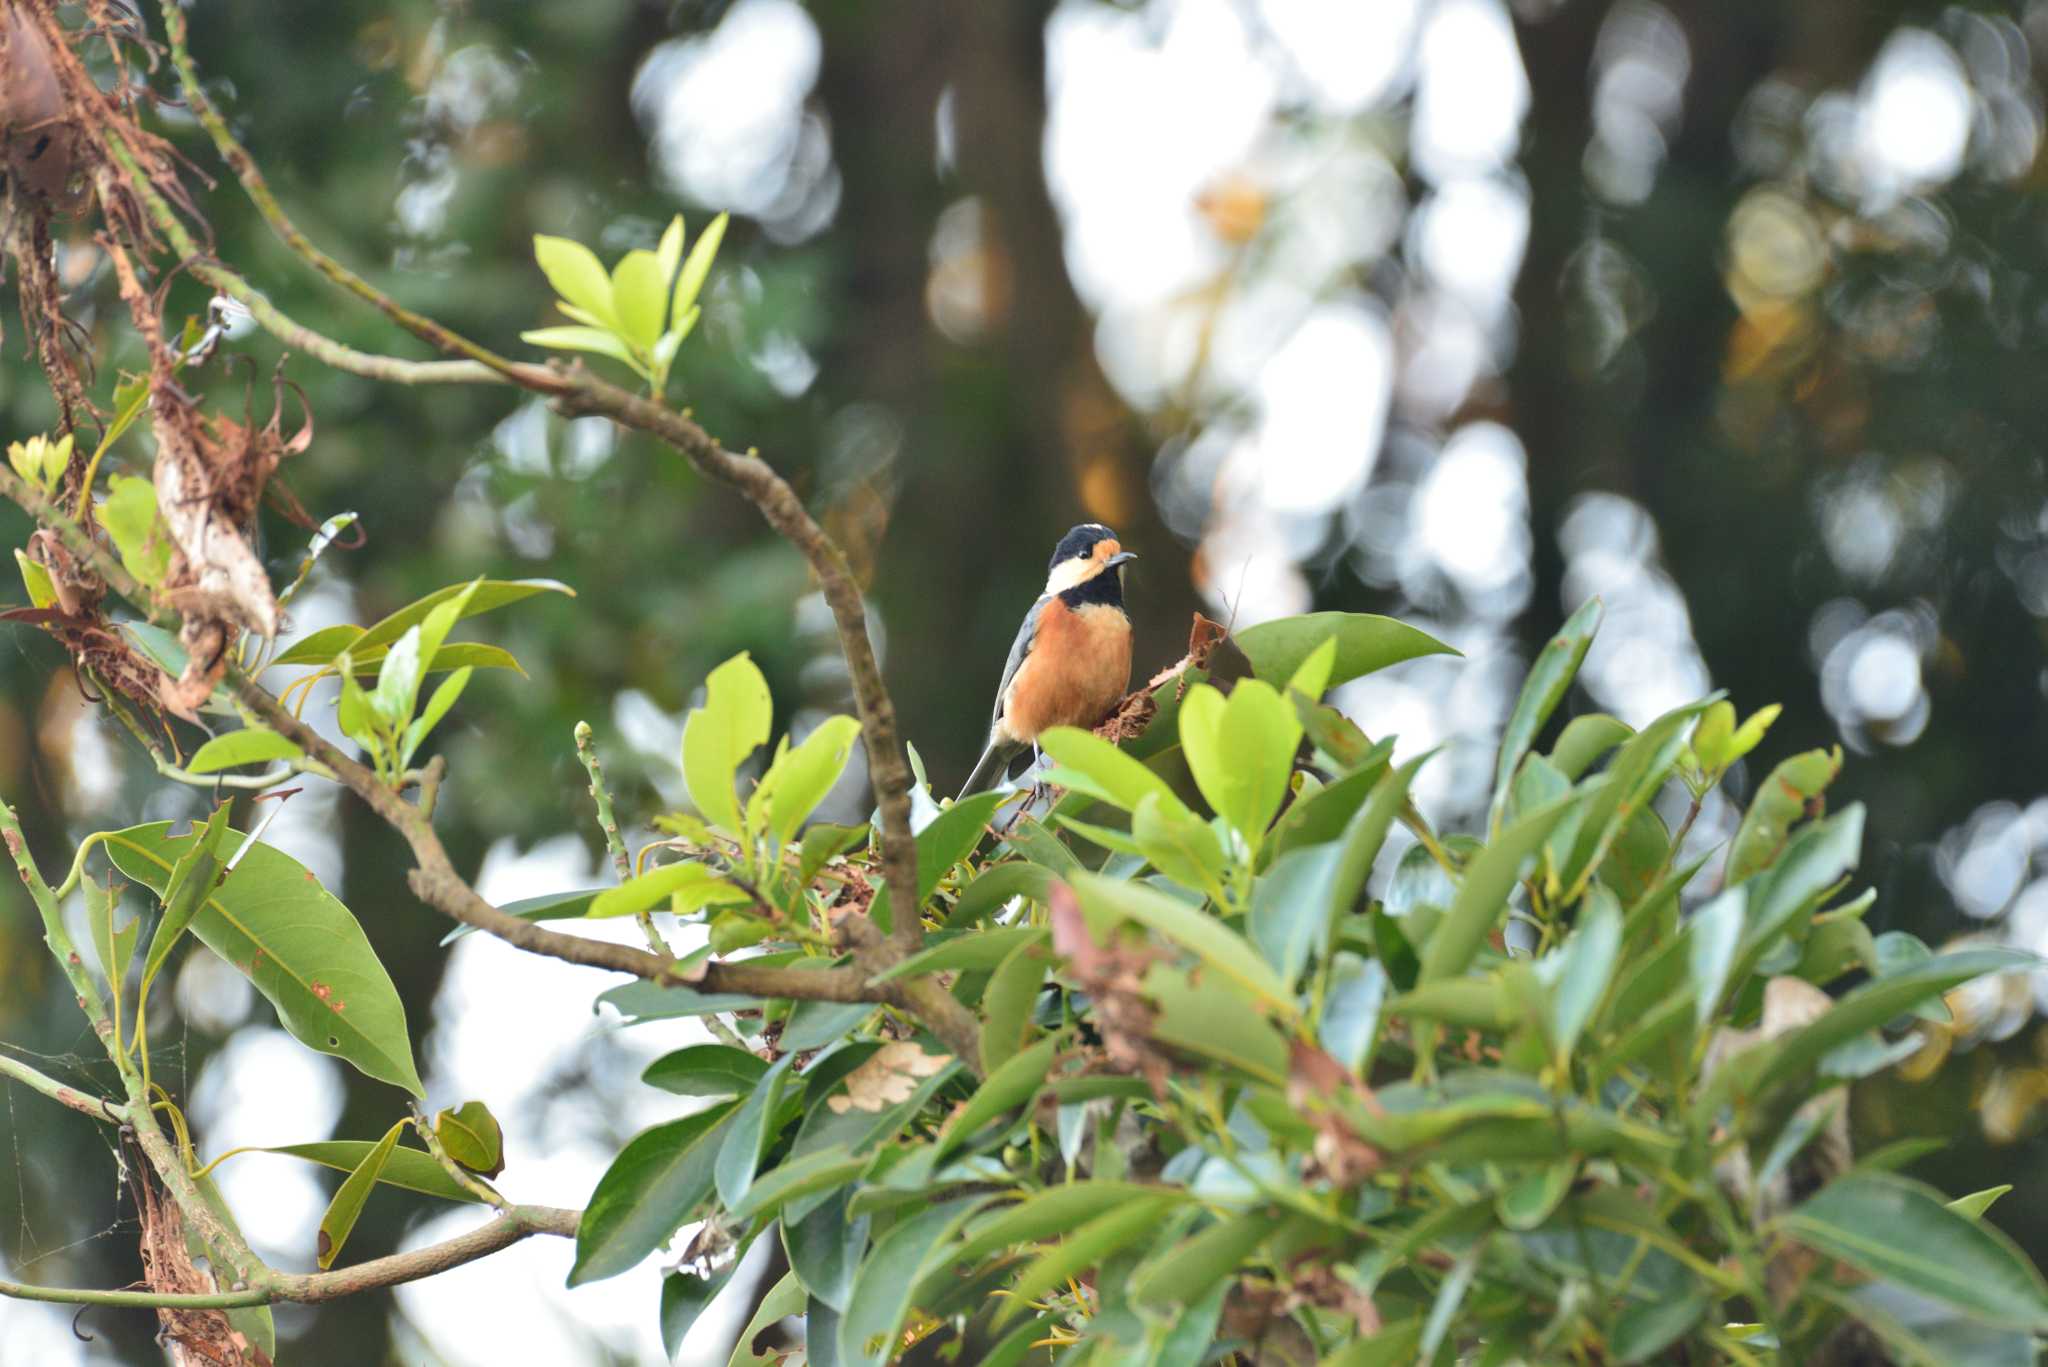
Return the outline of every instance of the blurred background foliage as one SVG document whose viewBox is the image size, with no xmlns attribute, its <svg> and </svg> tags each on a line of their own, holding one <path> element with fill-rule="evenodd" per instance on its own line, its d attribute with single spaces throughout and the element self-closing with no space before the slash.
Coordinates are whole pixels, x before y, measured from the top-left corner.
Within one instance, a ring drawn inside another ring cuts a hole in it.
<svg viewBox="0 0 2048 1367">
<path fill-rule="evenodd" d="M 1407 754 L 1445 743 L 1417 793 L 1453 827 L 1482 802 L 1498 729 L 1528 656 L 1583 597 L 1602 594 L 1609 618 L 1571 705 L 1640 721 L 1711 686 L 1786 710 L 1753 768 L 1706 807 L 1692 840 L 1719 842 L 1769 763 L 1816 743 L 1850 752 L 1837 800 L 1868 804 L 1873 927 L 2048 947 L 2047 387 L 2048 215 L 2041 192 L 2048 3 L 1941 5 L 1890 0 L 1063 0 L 1062 4 L 733 0 L 324 4 L 199 0 L 190 16 L 199 64 L 301 227 L 397 297 L 501 349 L 551 318 L 530 235 L 578 236 L 607 257 L 653 242 L 670 214 L 735 216 L 672 392 L 733 447 L 757 446 L 812 500 L 869 580 L 897 706 L 941 793 L 973 760 L 1002 656 L 1058 532 L 1082 518 L 1111 522 L 1143 557 L 1131 578 L 1141 674 L 1178 656 L 1192 607 L 1246 622 L 1320 606 L 1400 614 L 1464 650 L 1354 684 L 1343 703 Z M 498 900 L 597 879 L 596 845 L 569 730 L 591 719 L 631 823 L 682 803 L 672 762 L 682 713 L 711 664 L 750 649 L 796 727 L 847 702 L 827 619 L 798 561 L 739 503 L 652 448 L 495 388 L 383 389 L 294 360 L 320 435 L 284 473 L 314 516 L 359 510 L 369 544 L 323 560 L 293 629 L 364 620 L 473 574 L 553 576 L 578 589 L 483 620 L 532 676 L 480 678 L 441 732 L 453 767 L 439 821 L 454 857 Z M 357 806 L 308 790 L 275 836 L 356 909 L 408 1001 L 438 1105 L 482 1094 L 509 1123 L 513 1194 L 577 1205 L 622 1138 L 658 1116 L 631 1077 L 651 1053 L 587 1014 L 595 980 L 466 940 L 453 954 L 405 890 L 399 842 Z M 564 1294 L 565 1250 L 525 1249 L 440 1282 L 277 1318 L 292 1362 L 652 1360 L 653 1275 Z M 1924 1162 L 1933 1181 L 2038 1183 L 2048 1162 L 2048 1039 L 2042 978 L 1998 981 L 1960 1002 L 1952 1040 L 1857 1094 L 1862 1146 L 1916 1133 L 1953 1141 Z M 180 976 L 163 1077 L 191 1096 L 203 1148 L 382 1132 L 394 1098 L 291 1047 L 236 979 L 196 955 Z M 198 811 L 86 703 L 49 640 L 18 630 L 0 653 L 0 778 L 49 868 L 88 830 Z M 8 1089 L 0 1264 L 31 1280 L 118 1286 L 137 1272 L 109 1143 L 91 1122 Z M 204 196 L 218 250 L 294 316 L 357 345 L 415 355 L 408 340 L 301 271 L 233 192 Z M 89 1042 L 18 898 L 0 912 L 0 1038 L 89 1083 Z M 259 1248 L 304 1266 L 325 1179 L 258 1157 L 221 1170 Z M 0 1333 L 25 1362 L 154 1361 L 147 1316 L 87 1315 L 88 1345 L 53 1311 L 0 1304 Z M 91 240 L 74 235 L 60 265 L 101 358 L 100 394 L 140 356 Z M 13 327 L 0 366 L 0 410 L 10 439 L 49 428 L 54 409 Z M 374 1200 L 351 1250 L 365 1257 L 429 1237 L 411 1204 Z M 1994 1218 L 2048 1260 L 2048 1205 L 2009 1202 Z M 266 552 L 288 578 L 305 533 L 273 521 Z M 238 412 L 246 373 L 195 380 Z M 203 313 L 205 293 L 175 281 L 170 313 Z M 182 110 L 160 119 L 210 169 Z M 279 352 L 261 338 L 243 345 L 260 378 Z M 130 470 L 150 459 L 141 433 L 116 450 Z"/>
</svg>

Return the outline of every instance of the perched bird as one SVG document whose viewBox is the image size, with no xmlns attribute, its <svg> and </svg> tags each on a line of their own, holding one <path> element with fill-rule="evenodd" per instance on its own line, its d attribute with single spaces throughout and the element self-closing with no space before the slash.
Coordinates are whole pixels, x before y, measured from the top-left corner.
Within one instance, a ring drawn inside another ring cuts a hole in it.
<svg viewBox="0 0 2048 1367">
<path fill-rule="evenodd" d="M 1121 566 L 1136 556 L 1122 549 L 1112 530 L 1098 523 L 1073 527 L 1057 544 L 1043 592 L 1027 613 L 1010 652 L 997 691 L 988 745 L 960 794 L 962 798 L 1000 784 L 1026 747 L 1036 752 L 1037 737 L 1048 728 L 1063 725 L 1092 727 L 1100 723 L 1124 696 L 1131 672 L 1131 626 L 1123 604 Z"/>
</svg>

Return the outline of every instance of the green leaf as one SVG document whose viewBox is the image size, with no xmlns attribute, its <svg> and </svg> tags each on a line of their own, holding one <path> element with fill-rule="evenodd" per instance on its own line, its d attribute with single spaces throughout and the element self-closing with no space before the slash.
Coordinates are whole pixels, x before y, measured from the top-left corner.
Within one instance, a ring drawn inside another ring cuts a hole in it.
<svg viewBox="0 0 2048 1367">
<path fill-rule="evenodd" d="M 1736 887 L 1719 894 L 1695 912 L 1685 931 L 1688 969 L 1694 997 L 1695 1029 L 1703 1029 L 1718 1010 L 1745 927 L 1748 898 L 1746 888 Z"/>
<path fill-rule="evenodd" d="M 1337 647 L 1336 639 L 1333 635 L 1311 651 L 1289 678 L 1283 693 L 1297 693 L 1310 702 L 1318 701 L 1327 690 L 1335 668 Z"/>
<path fill-rule="evenodd" d="M 337 1189 L 321 1219 L 318 1230 L 317 1263 L 322 1270 L 330 1269 L 349 1236 L 401 1133 L 410 1121 L 400 1121 L 392 1126 Z"/>
<path fill-rule="evenodd" d="M 188 841 L 167 874 L 161 888 L 163 911 L 150 941 L 141 978 L 140 996 L 146 1002 L 150 987 L 180 937 L 225 875 L 229 852 L 223 853 L 221 848 L 231 803 L 218 803 L 204 826 Z"/>
<path fill-rule="evenodd" d="M 1253 1211 L 1226 1217 L 1149 1261 L 1132 1279 L 1129 1293 L 1139 1301 L 1168 1307 L 1192 1305 L 1239 1268 L 1281 1223 L 1284 1217 L 1269 1211 Z"/>
<path fill-rule="evenodd" d="M 1581 879 L 1586 869 L 1605 855 L 1634 816 L 1648 807 L 1684 748 L 1686 732 L 1693 718 L 1715 700 L 1707 699 L 1673 709 L 1652 722 L 1623 746 L 1600 779 L 1584 788 L 1585 804 L 1569 859 L 1560 874 L 1569 886 Z"/>
<path fill-rule="evenodd" d="M 773 709 L 766 680 L 744 651 L 714 669 L 706 680 L 706 703 L 688 713 L 682 741 L 682 768 L 693 802 L 706 818 L 729 834 L 739 835 L 743 830 L 734 777 L 739 764 L 769 738 Z"/>
<path fill-rule="evenodd" d="M 779 841 L 786 845 L 842 776 L 861 728 L 854 717 L 832 716 L 818 725 L 800 744 L 782 755 L 761 782 L 769 791 L 769 827 Z"/>
<path fill-rule="evenodd" d="M 780 1320 L 802 1312 L 805 1300 L 803 1288 L 792 1273 L 785 1273 L 762 1299 L 753 1316 L 738 1336 L 726 1367 L 773 1367 L 784 1360 L 782 1354 L 762 1355 L 755 1352 L 753 1346 L 756 1337 Z"/>
<path fill-rule="evenodd" d="M 1627 1305 L 1618 1318 L 1608 1346 L 1616 1362 L 1623 1365 L 1648 1362 L 1687 1334 L 1706 1314 L 1713 1303 L 1705 1293 L 1695 1288 L 1685 1294 L 1673 1297 L 1661 1296 L 1651 1300 Z"/>
<path fill-rule="evenodd" d="M 609 330 L 597 327 L 558 325 L 523 331 L 520 335 L 521 339 L 531 345 L 553 349 L 562 349 L 601 354 L 620 361 L 640 373 L 643 367 L 626 342 Z"/>
<path fill-rule="evenodd" d="M 595 1001 L 611 1006 L 630 1021 L 637 1022 L 703 1015 L 723 1011 L 756 1008 L 760 1005 L 760 998 L 732 993 L 701 993 L 687 987 L 637 980 L 599 994 Z"/>
<path fill-rule="evenodd" d="M 1817 1252 L 1961 1310 L 1985 1323 L 2039 1333 L 2048 1332 L 2048 1287 L 2023 1253 L 1995 1228 L 1948 1209 L 1938 1194 L 1918 1183 L 1890 1173 L 1852 1172 L 1836 1180 L 1777 1221 L 1782 1230 Z"/>
<path fill-rule="evenodd" d="M 343 651 L 350 651 L 362 666 L 376 661 L 378 648 L 387 648 L 413 626 L 423 622 L 435 608 L 460 597 L 463 602 L 460 615 L 464 620 L 548 591 L 574 597 L 574 590 L 559 581 L 546 579 L 484 580 L 447 585 L 393 613 L 368 628 L 341 625 L 316 631 L 293 645 L 275 659 L 272 665 L 332 664 Z M 449 660 L 445 646 L 433 656 L 436 668 Z M 447 667 L 484 661 L 455 659 Z"/>
<path fill-rule="evenodd" d="M 1059 1048 L 1067 1041 L 1062 1035 L 1054 1034 L 1010 1058 L 989 1074 L 969 1100 L 950 1118 L 935 1141 L 934 1163 L 975 1135 L 986 1124 L 1030 1099 L 1045 1083 Z"/>
<path fill-rule="evenodd" d="M 1534 964 L 1535 975 L 1548 987 L 1546 1025 L 1554 1049 L 1561 1059 L 1570 1056 L 1583 1030 L 1604 997 L 1618 958 L 1621 940 L 1621 915 L 1612 895 L 1589 895 L 1583 903 L 1579 924 L 1562 949 Z"/>
<path fill-rule="evenodd" d="M 286 1030 L 313 1050 L 342 1057 L 367 1075 L 406 1089 L 417 1097 L 424 1094 L 413 1060 L 402 1001 L 351 912 L 321 886 L 304 866 L 268 844 L 249 846 L 231 877 L 206 900 L 190 923 L 193 934 L 247 977 L 275 1007 Z M 114 863 L 129 876 L 160 892 L 174 865 L 197 837 L 170 838 L 170 822 L 157 822 L 110 833 L 105 846 Z M 222 844 L 239 849 L 243 835 L 228 829 Z"/>
<path fill-rule="evenodd" d="M 896 1337 L 908 1312 L 914 1287 L 927 1271 L 934 1254 L 987 1198 L 972 1197 L 936 1205 L 899 1223 L 880 1239 L 859 1268 L 838 1333 L 839 1362 L 845 1367 L 861 1364 L 880 1367 L 894 1355 Z"/>
<path fill-rule="evenodd" d="M 1914 1005 L 1988 973 L 2039 966 L 2040 960 L 2031 954 L 1998 948 L 1979 948 L 1944 954 L 1892 976 L 1867 983 L 1843 997 L 1815 1021 L 1779 1039 L 1755 1046 L 1741 1057 L 1762 1059 L 1752 1092 L 1760 1094 L 1818 1064 L 1826 1054 L 1910 1010 Z M 1745 1071 L 1731 1065 L 1730 1074 L 1739 1079 Z"/>
<path fill-rule="evenodd" d="M 279 760 L 296 760 L 304 758 L 304 750 L 294 742 L 262 726 L 250 726 L 208 740 L 188 761 L 186 769 L 188 773 L 203 774 L 256 762 Z"/>
<path fill-rule="evenodd" d="M 1349 1070 L 1363 1075 L 1375 1042 L 1390 983 L 1385 968 L 1378 959 L 1364 959 L 1347 952 L 1336 955 L 1317 1036 L 1323 1049 Z"/>
<path fill-rule="evenodd" d="M 982 996 L 981 1060 L 984 1075 L 991 1075 L 1022 1047 L 1030 1026 L 1031 1013 L 1039 995 L 1050 961 L 1049 948 L 1041 941 L 1035 940 L 1019 944 L 994 970 Z"/>
<path fill-rule="evenodd" d="M 46 567 L 28 557 L 22 549 L 16 548 L 14 554 L 31 606 L 39 609 L 51 607 L 57 600 L 56 590 Z"/>
<path fill-rule="evenodd" d="M 1256 849 L 1285 796 L 1303 726 L 1293 709 L 1272 686 L 1257 679 L 1240 680 L 1227 699 L 1210 684 L 1195 684 L 1181 704 L 1179 733 L 1191 774 L 1211 808 Z"/>
<path fill-rule="evenodd" d="M 876 1008 L 872 1003 L 844 1003 L 821 1001 L 797 1001 L 792 1009 L 777 1044 L 787 1053 L 805 1052 L 838 1042 L 872 1016 Z"/>
<path fill-rule="evenodd" d="M 1971 1219 L 1979 1219 L 2000 1198 L 2013 1190 L 2012 1184 L 2001 1184 L 1946 1202 L 1948 1208 Z"/>
<path fill-rule="evenodd" d="M 438 1112 L 434 1121 L 435 1136 L 448 1156 L 461 1166 L 489 1178 L 495 1178 L 504 1168 L 503 1138 L 500 1126 L 484 1102 L 473 1100 Z"/>
<path fill-rule="evenodd" d="M 743 1199 L 727 1208 L 733 1220 L 749 1220 L 768 1212 L 784 1210 L 807 1197 L 837 1191 L 856 1179 L 874 1163 L 871 1154 L 854 1155 L 842 1145 L 820 1148 L 787 1160 L 759 1174 Z"/>
<path fill-rule="evenodd" d="M 1054 873 L 1043 865 L 1023 860 L 1011 860 L 997 863 L 985 863 L 961 891 L 946 924 L 951 929 L 968 928 L 990 918 L 1016 897 L 1044 904 L 1055 879 Z"/>
<path fill-rule="evenodd" d="M 676 280 L 671 311 L 680 330 L 688 330 L 682 319 L 692 310 L 719 249 L 729 222 L 728 213 L 720 213 L 704 230 L 693 245 Z"/>
<path fill-rule="evenodd" d="M 1290 1017 L 1294 1011 L 1293 994 L 1260 956 L 1238 936 L 1205 912 L 1148 887 L 1087 873 L 1076 873 L 1068 880 L 1092 916 L 1136 922 L 1198 956 L 1218 977 L 1233 983 L 1270 1010 Z"/>
<path fill-rule="evenodd" d="M 618 323 L 613 306 L 611 281 L 595 254 L 586 246 L 571 239 L 537 234 L 534 238 L 534 258 L 557 294 L 565 301 L 611 324 Z"/>
<path fill-rule="evenodd" d="M 448 1200 L 467 1203 L 481 1203 L 481 1198 L 453 1180 L 430 1153 L 399 1144 L 388 1153 L 377 1177 L 383 1184 Z M 280 1154 L 346 1172 L 358 1170 L 379 1141 L 357 1140 L 330 1140 L 264 1148 L 261 1152 Z"/>
<path fill-rule="evenodd" d="M 873 977 L 871 981 L 878 983 L 943 971 L 976 971 L 993 969 L 1021 945 L 1045 943 L 1050 932 L 1042 927 L 1020 926 L 993 928 L 956 934 L 951 938 L 928 943 L 927 948 Z"/>
<path fill-rule="evenodd" d="M 1488 826 L 1496 833 L 1500 828 L 1511 781 L 1543 726 L 1565 697 L 1603 618 L 1603 605 L 1597 597 L 1582 604 L 1544 648 L 1531 667 L 1502 735 Z"/>
<path fill-rule="evenodd" d="M 1165 799 L 1149 792 L 1141 799 L 1133 815 L 1131 838 L 1148 862 L 1167 877 L 1194 891 L 1204 891 L 1220 886 L 1229 861 L 1221 839 L 1213 827 L 1186 809 L 1177 799 Z"/>
<path fill-rule="evenodd" d="M 1151 1028 L 1152 1037 L 1160 1044 L 1225 1064 L 1274 1088 L 1285 1086 L 1288 1076 L 1288 1046 L 1282 1035 L 1262 1017 L 1257 1008 L 1237 992 L 1218 989 L 1212 977 L 1156 963 L 1142 980 L 1145 994 L 1158 1004 L 1158 1015 Z"/>
<path fill-rule="evenodd" d="M 1051 780 L 1127 811 L 1135 811 L 1144 797 L 1152 794 L 1171 806 L 1185 808 L 1163 778 L 1139 760 L 1092 733 L 1071 727 L 1053 727 L 1040 735 L 1038 745 L 1068 773 L 1063 777 L 1055 776 Z"/>
<path fill-rule="evenodd" d="M 920 907 L 927 903 L 945 875 L 977 848 L 985 833 L 988 820 L 1007 795 L 993 792 L 977 794 L 952 803 L 917 834 L 918 872 L 918 900 Z M 884 930 L 893 927 L 892 891 L 885 886 L 878 889 L 869 913 Z"/>
<path fill-rule="evenodd" d="M 1040 1254 L 1019 1273 L 1011 1285 L 1009 1302 L 997 1314 L 996 1323 L 1003 1323 L 1051 1289 L 1093 1267 L 1108 1256 L 1153 1232 L 1163 1214 L 1178 1198 L 1134 1199 L 1095 1217 L 1053 1247 Z"/>
<path fill-rule="evenodd" d="M 1245 629 L 1234 637 L 1259 678 L 1278 683 L 1291 679 L 1310 655 L 1328 639 L 1336 642 L 1336 657 L 1325 687 L 1331 687 L 1400 662 L 1431 654 L 1458 654 L 1453 648 L 1406 624 L 1384 616 L 1338 612 L 1323 612 L 1268 621 Z"/>
<path fill-rule="evenodd" d="M 577 1232 L 577 1256 L 567 1283 L 572 1287 L 624 1273 L 665 1243 L 712 1191 L 714 1163 L 736 1107 L 728 1103 L 648 1129 L 627 1143 L 598 1183 L 586 1207 Z"/>
<path fill-rule="evenodd" d="M 1840 771 L 1843 756 L 1839 746 L 1831 750 L 1811 750 L 1782 761 L 1759 786 L 1731 844 L 1723 885 L 1734 886 L 1774 862 L 1785 846 L 1792 826 L 1807 815 L 1808 803 L 1826 789 Z"/>
<path fill-rule="evenodd" d="M 1423 1331 L 1423 1322 L 1420 1315 L 1385 1325 L 1376 1335 L 1355 1338 L 1344 1347 L 1322 1360 L 1318 1367 L 1413 1367 Z"/>
<path fill-rule="evenodd" d="M 710 905 L 732 905 L 750 901 L 747 892 L 725 881 L 711 866 L 689 860 L 659 866 L 616 887 L 601 892 L 591 901 L 586 915 L 593 920 L 620 917 L 665 908 L 672 898 L 679 896 L 691 911 Z"/>
<path fill-rule="evenodd" d="M 1520 818 L 1478 853 L 1465 868 L 1456 896 L 1421 951 L 1421 974 L 1424 982 L 1462 974 L 1473 960 L 1491 930 L 1500 922 L 1524 864 L 1536 855 L 1551 832 L 1582 798 L 1574 793 Z"/>
<path fill-rule="evenodd" d="M 399 761 L 402 766 L 408 766 L 421 743 L 452 707 L 466 687 L 473 673 L 473 667 L 465 666 L 453 672 L 439 687 L 431 697 L 426 708 L 413 720 L 404 733 Z"/>
<path fill-rule="evenodd" d="M 579 919 L 585 917 L 595 899 L 603 893 L 603 888 L 541 895 L 504 904 L 498 909 L 523 920 L 536 921 Z M 444 935 L 440 943 L 444 946 L 474 931 L 474 927 L 462 924 Z"/>
<path fill-rule="evenodd" d="M 869 839 L 868 825 L 848 826 L 814 821 L 804 832 L 800 849 L 798 882 L 806 888 L 830 861 Z"/>
<path fill-rule="evenodd" d="M 753 1182 L 759 1162 L 778 1127 L 775 1123 L 785 1081 L 797 1051 L 793 1049 L 773 1064 L 743 1100 L 730 1125 L 714 1165 L 714 1181 L 721 1202 L 730 1209 L 743 1201 Z"/>
<path fill-rule="evenodd" d="M 114 995 L 118 998 L 139 937 L 141 917 L 132 917 L 126 926 L 116 931 L 113 923 L 119 907 L 120 895 L 126 888 L 110 875 L 107 884 L 103 885 L 90 878 L 82 879 L 88 923 L 99 963 Z"/>
<path fill-rule="evenodd" d="M 154 486 L 150 480 L 114 474 L 108 478 L 109 494 L 98 506 L 98 516 L 112 538 L 124 566 L 145 586 L 154 587 L 162 583 L 168 572 L 173 553 L 173 542 L 159 512 Z"/>
<path fill-rule="evenodd" d="M 661 260 L 654 252 L 636 249 L 627 252 L 614 266 L 610 279 L 613 314 L 618 323 L 618 332 L 626 341 L 642 350 L 650 350 L 662 334 L 667 310 L 669 276 L 663 272 Z"/>
<path fill-rule="evenodd" d="M 655 253 L 664 292 L 673 279 L 682 259 L 685 237 L 685 226 L 683 216 L 679 214 L 672 217 L 670 224 L 664 230 Z"/>
<path fill-rule="evenodd" d="M 1606 714 L 1593 713 L 1579 715 L 1567 723 L 1550 755 L 1550 763 L 1570 781 L 1576 781 L 1601 757 L 1629 739 L 1635 733 L 1629 726 Z"/>
<path fill-rule="evenodd" d="M 1280 856 L 1254 886 L 1252 904 L 1246 916 L 1246 931 L 1284 982 L 1296 983 L 1312 956 L 1326 952 L 1332 919 L 1329 910 L 1333 888 L 1345 861 L 1345 851 L 1340 844 L 1331 843 L 1292 850 Z"/>
<path fill-rule="evenodd" d="M 848 1209 L 848 1193 L 840 1190 L 792 1224 L 786 1216 L 782 1223 L 782 1241 L 793 1272 L 815 1299 L 843 1315 L 848 1309 L 859 1260 L 867 1245 L 870 1220 L 866 1214 L 852 1215 Z"/>
<path fill-rule="evenodd" d="M 662 1339 L 668 1362 L 673 1362 L 678 1356 L 690 1330 L 737 1270 L 740 1259 L 736 1257 L 708 1275 L 700 1277 L 684 1272 L 673 1272 L 663 1276 L 659 1312 Z"/>
<path fill-rule="evenodd" d="M 681 1095 L 722 1097 L 746 1095 L 758 1085 L 769 1066 L 765 1060 L 744 1050 L 721 1044 L 705 1044 L 685 1047 L 665 1055 L 650 1065 L 642 1074 L 642 1082 Z"/>
</svg>

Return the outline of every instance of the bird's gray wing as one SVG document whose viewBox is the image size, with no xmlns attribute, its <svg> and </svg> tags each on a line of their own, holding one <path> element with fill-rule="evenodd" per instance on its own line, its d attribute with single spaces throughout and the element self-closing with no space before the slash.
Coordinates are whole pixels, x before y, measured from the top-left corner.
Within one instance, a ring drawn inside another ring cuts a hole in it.
<svg viewBox="0 0 2048 1367">
<path fill-rule="evenodd" d="M 1010 685 L 1033 645 L 1041 613 L 1048 599 L 1042 596 L 1032 606 L 1026 615 L 1010 650 L 996 693 L 992 713 L 992 725 L 1002 717 L 1005 695 Z"/>
</svg>

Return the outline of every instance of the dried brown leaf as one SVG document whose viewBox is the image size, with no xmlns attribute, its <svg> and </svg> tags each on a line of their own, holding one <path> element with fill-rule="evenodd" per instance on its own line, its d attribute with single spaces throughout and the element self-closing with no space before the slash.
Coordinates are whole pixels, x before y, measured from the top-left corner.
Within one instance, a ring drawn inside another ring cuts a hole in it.
<svg viewBox="0 0 2048 1367">
<path fill-rule="evenodd" d="M 852 1110 L 878 1112 L 908 1100 L 916 1092 L 919 1080 L 934 1075 L 952 1061 L 952 1055 L 927 1055 L 916 1042 L 905 1041 L 885 1045 L 846 1077 L 846 1094 L 831 1096 L 826 1103 L 835 1113 L 842 1114 Z"/>
</svg>

